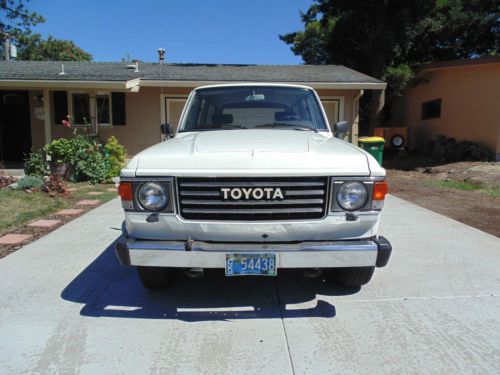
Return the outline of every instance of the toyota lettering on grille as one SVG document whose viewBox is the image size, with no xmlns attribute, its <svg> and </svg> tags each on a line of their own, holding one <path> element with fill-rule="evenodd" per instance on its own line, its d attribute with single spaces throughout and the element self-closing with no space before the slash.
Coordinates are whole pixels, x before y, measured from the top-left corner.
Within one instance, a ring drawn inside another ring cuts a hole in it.
<svg viewBox="0 0 500 375">
<path fill-rule="evenodd" d="M 278 200 L 285 199 L 281 188 L 221 188 L 220 190 L 222 194 L 223 200 Z"/>
</svg>

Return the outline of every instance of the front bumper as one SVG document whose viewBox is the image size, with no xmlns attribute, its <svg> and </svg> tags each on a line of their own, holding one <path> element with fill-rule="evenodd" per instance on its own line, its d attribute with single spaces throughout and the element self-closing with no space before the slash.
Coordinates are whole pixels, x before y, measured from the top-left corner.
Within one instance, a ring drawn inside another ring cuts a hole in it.
<svg viewBox="0 0 500 375">
<path fill-rule="evenodd" d="M 261 243 L 257 244 L 204 242 L 200 241 L 141 241 L 121 236 L 116 244 L 116 253 L 121 265 L 168 267 L 191 268 L 225 268 L 226 253 L 277 252 L 278 268 L 320 268 L 373 266 L 382 267 L 386 265 L 389 259 L 392 249 L 388 240 L 381 236 L 375 238 L 364 240 L 330 241 L 313 241 L 294 243 Z"/>
</svg>

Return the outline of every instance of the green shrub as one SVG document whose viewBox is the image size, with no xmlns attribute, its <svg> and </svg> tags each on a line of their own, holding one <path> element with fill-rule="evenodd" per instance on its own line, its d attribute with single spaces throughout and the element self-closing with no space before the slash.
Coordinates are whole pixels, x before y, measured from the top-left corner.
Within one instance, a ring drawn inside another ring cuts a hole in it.
<svg viewBox="0 0 500 375">
<path fill-rule="evenodd" d="M 39 151 L 32 152 L 27 155 L 24 160 L 24 170 L 26 175 L 36 176 L 43 177 L 48 174 L 47 168 L 47 164 L 42 150 L 37 150 Z"/>
<path fill-rule="evenodd" d="M 44 151 L 51 157 L 51 161 L 61 163 L 66 162 L 70 162 L 74 150 L 73 139 L 69 139 L 61 138 L 60 139 L 56 139 L 51 142 L 44 147 Z"/>
<path fill-rule="evenodd" d="M 108 137 L 108 139 L 104 147 L 104 151 L 107 158 L 109 169 L 107 175 L 107 180 L 119 175 L 122 168 L 124 167 L 125 161 L 126 150 L 124 146 L 122 146 L 114 136 Z"/>
<path fill-rule="evenodd" d="M 23 177 L 17 181 L 19 190 L 23 190 L 42 189 L 45 185 L 44 180 L 37 176 L 33 176 L 29 175 Z"/>
<path fill-rule="evenodd" d="M 94 184 L 99 183 L 105 181 L 109 170 L 109 166 L 106 160 L 102 154 L 98 151 L 94 151 L 88 153 L 77 161 L 75 165 L 75 176 L 76 180 L 81 181 L 89 181 Z"/>
<path fill-rule="evenodd" d="M 106 180 L 109 170 L 109 163 L 102 153 L 104 152 L 98 138 L 92 135 L 78 135 L 70 139 L 57 139 L 45 146 L 45 151 L 50 155 L 53 162 L 66 162 L 71 164 L 73 174 L 70 179 L 80 181 L 89 181 L 92 183 L 98 183 Z"/>
</svg>

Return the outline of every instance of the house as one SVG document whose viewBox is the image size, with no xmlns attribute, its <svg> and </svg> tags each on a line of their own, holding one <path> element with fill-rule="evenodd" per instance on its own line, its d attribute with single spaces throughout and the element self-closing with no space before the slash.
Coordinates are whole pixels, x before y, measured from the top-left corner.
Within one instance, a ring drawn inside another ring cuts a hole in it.
<svg viewBox="0 0 500 375">
<path fill-rule="evenodd" d="M 424 65 L 419 69 L 417 75 L 423 82 L 415 87 L 407 89 L 400 98 L 394 101 L 393 109 L 392 126 L 408 126 L 410 148 L 422 148 L 432 139 L 438 135 L 476 142 L 489 151 L 496 160 L 500 161 L 500 56 L 496 56 L 465 60 L 459 60 L 435 63 Z"/>
<path fill-rule="evenodd" d="M 177 127 L 182 109 L 191 90 L 199 86 L 220 83 L 255 82 L 274 82 L 303 84 L 314 87 L 320 96 L 330 123 L 345 120 L 352 124 L 348 140 L 357 143 L 359 99 L 365 90 L 384 90 L 387 84 L 378 80 L 342 66 L 324 65 L 320 66 L 304 65 L 229 65 L 137 63 L 133 64 L 101 62 L 0 61 L 0 112 L 2 160 L 6 162 L 19 162 L 23 160 L 23 154 L 33 148 L 38 149 L 53 139 L 73 136 L 72 130 L 61 124 L 69 113 L 75 126 L 83 128 L 91 126 L 90 121 L 104 140 L 113 134 L 126 147 L 130 156 L 145 148 L 161 141 L 160 124 L 168 122 Z"/>
</svg>

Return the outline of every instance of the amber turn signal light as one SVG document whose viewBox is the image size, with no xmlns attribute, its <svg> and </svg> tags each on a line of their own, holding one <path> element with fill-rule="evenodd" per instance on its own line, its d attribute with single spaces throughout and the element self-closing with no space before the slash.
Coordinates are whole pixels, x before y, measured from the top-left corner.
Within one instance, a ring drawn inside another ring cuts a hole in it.
<svg viewBox="0 0 500 375">
<path fill-rule="evenodd" d="M 375 182 L 373 192 L 373 200 L 384 200 L 386 195 L 388 191 L 388 187 L 387 182 L 383 181 L 381 182 Z"/>
<path fill-rule="evenodd" d="M 127 201 L 132 201 L 133 199 L 132 187 L 132 183 L 128 182 L 120 182 L 118 190 L 120 196 L 122 200 Z"/>
</svg>

